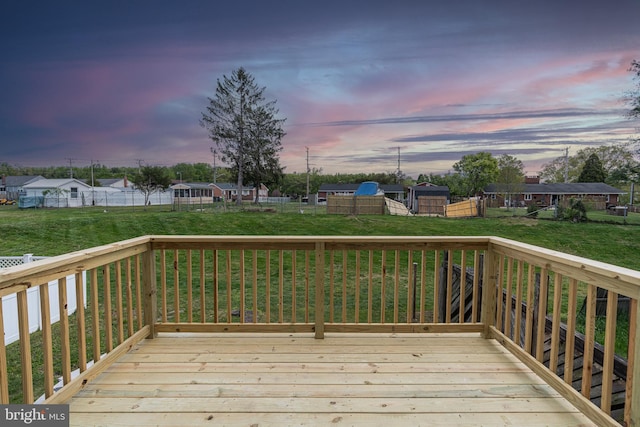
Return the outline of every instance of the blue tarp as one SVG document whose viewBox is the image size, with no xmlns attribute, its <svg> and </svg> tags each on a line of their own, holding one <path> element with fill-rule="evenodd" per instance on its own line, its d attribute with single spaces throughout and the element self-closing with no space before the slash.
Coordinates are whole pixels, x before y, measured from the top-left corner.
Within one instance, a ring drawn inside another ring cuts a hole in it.
<svg viewBox="0 0 640 427">
<path fill-rule="evenodd" d="M 354 194 L 356 196 L 372 196 L 382 194 L 382 192 L 379 188 L 378 182 L 362 182 Z"/>
</svg>

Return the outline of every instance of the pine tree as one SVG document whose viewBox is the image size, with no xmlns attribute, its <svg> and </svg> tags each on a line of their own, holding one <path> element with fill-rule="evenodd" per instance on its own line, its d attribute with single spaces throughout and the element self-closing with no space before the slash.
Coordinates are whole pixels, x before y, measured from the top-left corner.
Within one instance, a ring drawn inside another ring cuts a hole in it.
<svg viewBox="0 0 640 427">
<path fill-rule="evenodd" d="M 605 182 L 606 174 L 602 164 L 598 156 L 594 153 L 589 156 L 585 163 L 578 179 L 578 182 Z"/>
<path fill-rule="evenodd" d="M 246 179 L 250 179 L 259 187 L 261 181 L 270 177 L 268 171 L 278 170 L 282 172 L 279 163 L 278 154 L 281 149 L 281 139 L 285 134 L 282 128 L 284 120 L 274 118 L 278 113 L 274 101 L 265 101 L 264 92 L 265 88 L 258 87 L 252 75 L 242 67 L 233 71 L 230 77 L 224 76 L 222 80 L 218 79 L 214 98 L 208 98 L 209 103 L 199 123 L 209 131 L 210 137 L 216 145 L 223 161 L 228 163 L 237 176 L 237 205 L 242 204 L 242 189 Z M 269 168 L 262 167 L 269 164 Z"/>
</svg>

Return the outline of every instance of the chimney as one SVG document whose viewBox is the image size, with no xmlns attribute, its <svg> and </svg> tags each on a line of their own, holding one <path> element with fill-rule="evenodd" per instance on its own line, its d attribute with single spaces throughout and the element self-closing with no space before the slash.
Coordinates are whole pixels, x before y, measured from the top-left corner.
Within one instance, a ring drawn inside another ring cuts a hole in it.
<svg viewBox="0 0 640 427">
<path fill-rule="evenodd" d="M 124 177 L 124 188 L 127 188 L 128 186 L 128 182 L 126 174 Z"/>
<path fill-rule="evenodd" d="M 526 176 L 525 179 L 525 184 L 539 184 L 540 182 L 540 176 L 538 175 L 533 175 L 529 176 Z"/>
</svg>

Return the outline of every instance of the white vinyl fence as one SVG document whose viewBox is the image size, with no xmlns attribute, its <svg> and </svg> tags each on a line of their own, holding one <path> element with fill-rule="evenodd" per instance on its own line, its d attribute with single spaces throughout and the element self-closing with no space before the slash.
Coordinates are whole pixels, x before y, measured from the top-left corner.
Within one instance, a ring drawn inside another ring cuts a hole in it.
<svg viewBox="0 0 640 427">
<path fill-rule="evenodd" d="M 9 344 L 19 339 L 17 299 L 16 293 L 2 298 L 2 305 L 4 328 L 5 344 Z M 42 328 L 42 321 L 40 313 L 40 301 L 39 290 L 39 286 L 27 290 L 28 311 L 29 315 L 29 331 L 32 333 Z M 50 306 L 51 320 L 52 324 L 60 321 L 60 314 L 58 302 L 58 280 L 49 282 Z M 0 257 L 0 269 L 14 266 L 36 261 L 47 257 L 36 257 L 31 254 L 26 254 L 21 257 Z M 69 314 L 74 313 L 77 307 L 76 298 L 75 275 L 67 276 L 67 305 Z M 87 302 L 86 285 L 86 272 L 82 271 L 84 288 L 84 302 L 85 308 Z"/>
</svg>

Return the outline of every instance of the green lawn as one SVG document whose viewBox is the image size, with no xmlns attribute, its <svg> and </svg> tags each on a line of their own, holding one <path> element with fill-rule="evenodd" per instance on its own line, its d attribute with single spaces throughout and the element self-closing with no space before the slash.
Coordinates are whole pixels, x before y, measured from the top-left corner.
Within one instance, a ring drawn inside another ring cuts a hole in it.
<svg viewBox="0 0 640 427">
<path fill-rule="evenodd" d="M 290 206 L 277 205 L 256 207 L 246 204 L 246 211 L 233 211 L 219 207 L 214 207 L 200 211 L 172 211 L 170 207 L 150 207 L 146 212 L 141 208 L 109 208 L 105 213 L 104 208 L 20 210 L 14 206 L 0 206 L 0 228 L 2 235 L 2 256 L 14 256 L 29 253 L 44 256 L 51 256 L 148 234 L 229 235 L 460 235 L 494 235 L 524 242 L 634 269 L 640 269 L 640 261 L 637 256 L 640 250 L 640 225 L 640 214 L 631 214 L 626 223 L 591 222 L 577 224 L 549 219 L 533 219 L 505 214 L 506 210 L 501 209 L 489 210 L 486 218 L 455 219 L 424 217 L 326 215 L 322 207 L 302 206 L 304 212 L 300 213 L 298 204 L 291 202 Z M 618 219 L 622 218 L 601 214 L 606 218 Z M 597 213 L 589 212 L 589 217 L 597 217 Z"/>
<path fill-rule="evenodd" d="M 544 212 L 539 219 L 524 218 L 519 211 L 489 210 L 486 218 L 454 219 L 423 217 L 326 215 L 324 208 L 291 203 L 287 205 L 260 206 L 246 205 L 242 212 L 231 206 L 213 206 L 174 210 L 169 206 L 151 206 L 146 211 L 141 208 L 99 208 L 20 210 L 13 206 L 0 206 L 0 229 L 2 233 L 2 256 L 14 256 L 30 253 L 37 255 L 52 256 L 148 234 L 191 235 L 423 235 L 429 236 L 448 235 L 494 235 L 524 242 L 634 269 L 640 269 L 637 255 L 640 251 L 640 215 L 630 216 L 625 223 L 592 222 L 577 224 L 552 220 L 551 212 Z M 21 385 L 20 370 L 16 369 L 11 372 L 11 394 L 19 401 Z M 41 358 L 41 332 L 32 334 L 32 352 L 36 361 Z M 16 343 L 8 346 L 8 362 L 10 366 L 19 366 L 19 351 Z M 41 373 L 36 369 L 34 376 L 37 394 L 42 391 Z M 589 218 L 597 217 L 597 213 L 589 212 Z"/>
</svg>

